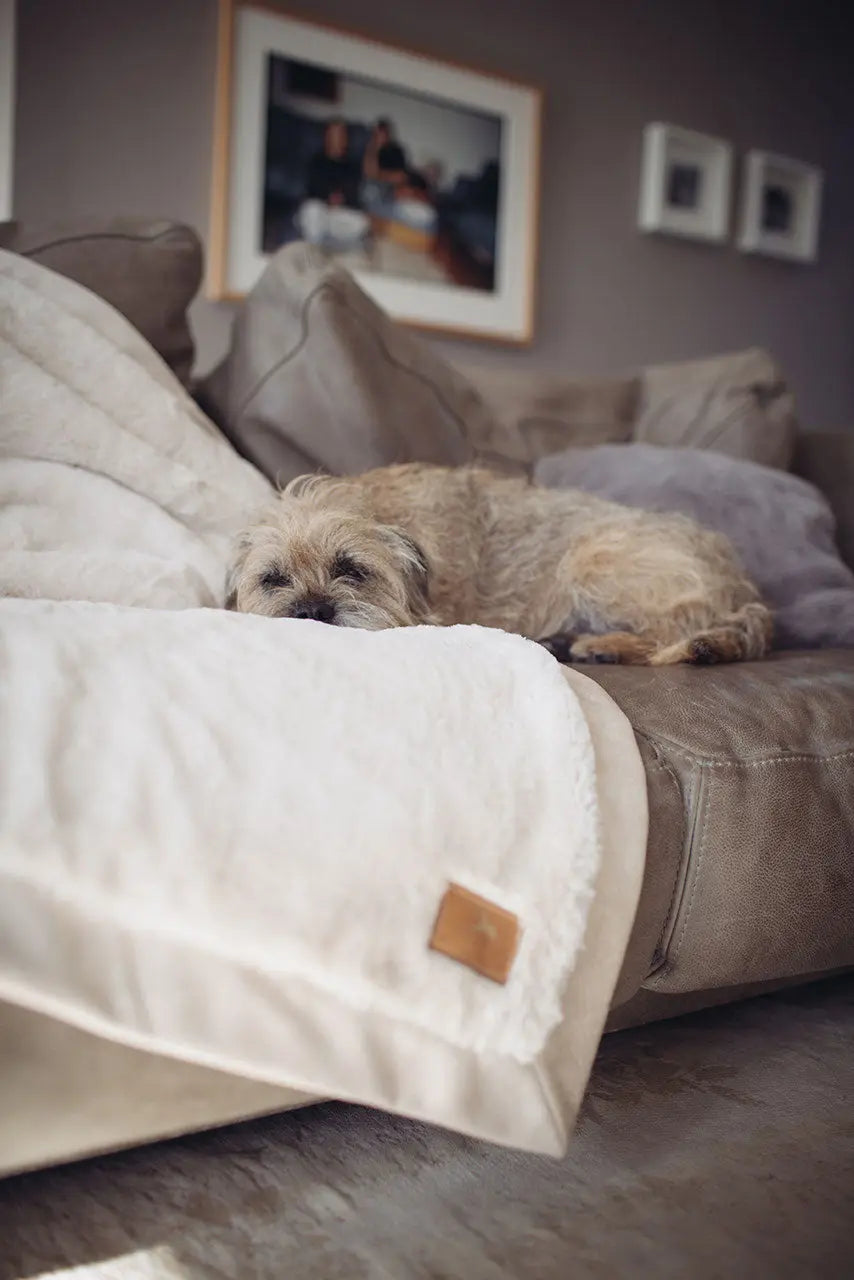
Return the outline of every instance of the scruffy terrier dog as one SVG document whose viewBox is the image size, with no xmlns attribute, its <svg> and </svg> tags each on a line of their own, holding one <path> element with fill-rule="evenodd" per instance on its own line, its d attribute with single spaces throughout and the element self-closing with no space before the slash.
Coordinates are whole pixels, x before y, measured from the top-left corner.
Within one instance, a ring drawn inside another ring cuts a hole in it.
<svg viewBox="0 0 854 1280">
<path fill-rule="evenodd" d="M 560 660 L 661 665 L 681 662 L 708 663 L 759 658 L 766 652 L 771 636 L 771 616 L 725 538 L 684 517 L 627 508 L 580 491 L 548 489 L 474 468 L 452 469 L 414 464 L 381 468 L 353 478 L 302 477 L 289 484 L 266 515 L 242 536 L 228 586 L 227 607 L 268 616 L 312 619 L 341 626 L 379 629 L 428 623 L 474 623 L 515 632 L 545 644 Z"/>
</svg>

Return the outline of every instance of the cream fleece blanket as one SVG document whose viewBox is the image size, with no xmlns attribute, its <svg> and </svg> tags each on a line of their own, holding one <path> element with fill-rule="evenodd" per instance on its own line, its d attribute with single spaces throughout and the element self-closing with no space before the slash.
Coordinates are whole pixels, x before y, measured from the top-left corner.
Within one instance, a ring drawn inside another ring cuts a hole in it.
<svg viewBox="0 0 854 1280">
<path fill-rule="evenodd" d="M 59 936 L 74 918 L 93 936 L 104 919 L 119 927 L 135 953 L 163 937 L 176 951 L 236 958 L 256 969 L 302 980 L 356 1007 L 416 1025 L 458 1046 L 531 1061 L 559 1019 L 562 986 L 581 941 L 599 855 L 593 754 L 584 714 L 551 657 L 520 638 L 475 628 L 395 630 L 376 634 L 206 611 L 146 611 L 95 605 L 7 601 L 0 606 L 6 703 L 0 786 L 3 971 L 7 975 L 36 942 L 31 913 L 52 917 Z M 452 881 L 517 914 L 523 933 L 509 979 L 503 987 L 427 948 L 442 895 Z M 146 1017 L 156 1018 L 159 993 L 145 989 Z M 132 966 L 138 982 L 147 962 L 138 954 Z"/>
<path fill-rule="evenodd" d="M 605 716 L 625 787 L 619 829 L 635 825 L 606 894 L 609 928 L 588 929 L 601 845 L 599 769 L 582 703 L 547 653 L 519 637 L 473 628 L 416 628 L 377 634 L 237 615 L 199 606 L 220 604 L 231 536 L 269 496 L 269 487 L 206 422 L 129 325 L 86 292 L 21 259 L 0 257 L 0 681 L 0 998 L 128 1045 L 317 1094 L 326 1093 L 398 1109 L 537 1150 L 561 1150 L 607 1008 L 639 892 L 646 818 L 643 774 L 630 731 L 615 707 Z M 428 947 L 439 904 L 453 882 L 518 917 L 521 939 L 505 985 Z M 588 971 L 580 990 L 570 982 L 584 944 Z M 577 1011 L 578 1034 L 566 1038 L 568 990 Z"/>
<path fill-rule="evenodd" d="M 65 599 L 83 599 L 166 608 L 222 603 L 225 565 L 234 533 L 271 494 L 267 481 L 239 457 L 201 413 L 143 338 L 111 308 L 79 286 L 21 257 L 0 251 L 0 594 Z"/>
</svg>

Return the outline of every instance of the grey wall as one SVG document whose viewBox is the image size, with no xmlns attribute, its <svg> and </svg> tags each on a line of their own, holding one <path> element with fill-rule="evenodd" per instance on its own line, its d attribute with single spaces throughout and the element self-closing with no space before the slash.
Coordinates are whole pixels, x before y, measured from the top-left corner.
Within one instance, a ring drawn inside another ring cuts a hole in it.
<svg viewBox="0 0 854 1280">
<path fill-rule="evenodd" d="M 491 71 L 538 83 L 545 91 L 539 294 L 536 343 L 525 353 L 444 341 L 438 345 L 452 356 L 582 372 L 607 372 L 649 361 L 677 359 L 761 342 L 777 353 L 796 388 L 804 420 L 812 426 L 854 425 L 854 5 L 846 0 L 436 0 L 428 4 L 383 0 L 301 0 L 299 11 Z M 21 0 L 15 213 L 22 220 L 87 213 L 168 214 L 206 230 L 217 4 L 208 0 Z M 641 127 L 658 118 L 732 139 L 739 153 L 752 146 L 783 152 L 824 167 L 827 177 L 819 265 L 808 267 L 742 256 L 736 250 L 642 236 L 635 229 Z M 200 300 L 194 310 L 202 366 L 211 365 L 227 344 L 229 309 Z"/>
</svg>

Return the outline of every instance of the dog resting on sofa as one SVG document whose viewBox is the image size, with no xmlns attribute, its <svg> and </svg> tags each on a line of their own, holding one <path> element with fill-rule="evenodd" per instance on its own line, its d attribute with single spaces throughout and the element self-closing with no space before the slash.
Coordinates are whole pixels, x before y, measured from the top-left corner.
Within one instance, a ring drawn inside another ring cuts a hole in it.
<svg viewBox="0 0 854 1280">
<path fill-rule="evenodd" d="M 265 515 L 242 535 L 229 579 L 227 606 L 240 611 L 376 630 L 418 624 L 481 624 L 540 640 L 561 660 L 642 664 L 707 663 L 761 658 L 770 644 L 773 621 L 755 586 L 745 575 L 728 540 L 683 516 L 631 509 L 577 490 L 550 490 L 476 468 L 449 468 L 412 464 L 380 468 L 355 477 L 304 476 L 292 481 Z"/>
</svg>

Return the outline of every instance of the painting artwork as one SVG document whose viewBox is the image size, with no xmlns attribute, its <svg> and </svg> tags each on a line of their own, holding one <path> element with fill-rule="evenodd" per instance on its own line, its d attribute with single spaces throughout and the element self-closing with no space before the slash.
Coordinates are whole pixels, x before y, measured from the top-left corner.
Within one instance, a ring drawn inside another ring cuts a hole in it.
<svg viewBox="0 0 854 1280">
<path fill-rule="evenodd" d="M 503 121 L 497 116 L 441 102 L 329 69 L 273 55 L 269 56 L 262 237 L 267 254 L 292 239 L 302 239 L 322 247 L 352 269 L 426 282 L 491 291 L 495 288 Z"/>
<path fill-rule="evenodd" d="M 215 139 L 209 294 L 232 299 L 248 292 L 273 254 L 289 243 L 304 241 L 330 261 L 350 270 L 370 295 L 395 317 L 418 325 L 511 342 L 528 342 L 532 338 L 539 161 L 539 93 L 531 88 L 237 0 L 221 0 L 219 85 Z"/>
</svg>

